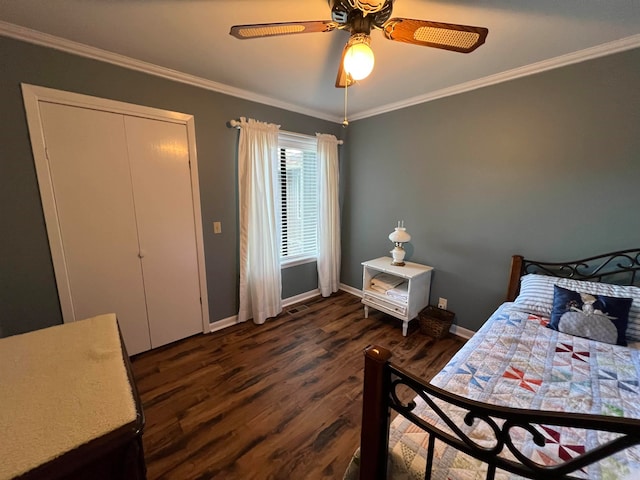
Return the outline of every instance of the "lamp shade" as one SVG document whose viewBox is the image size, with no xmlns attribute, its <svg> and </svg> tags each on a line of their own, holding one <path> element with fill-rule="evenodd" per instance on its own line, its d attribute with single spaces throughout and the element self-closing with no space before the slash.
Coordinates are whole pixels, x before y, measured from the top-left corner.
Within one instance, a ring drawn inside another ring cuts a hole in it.
<svg viewBox="0 0 640 480">
<path fill-rule="evenodd" d="M 349 46 L 344 57 L 344 70 L 355 80 L 361 80 L 367 77 L 373 69 L 375 61 L 373 52 L 369 45 L 369 39 L 368 35 L 360 34 L 354 34 L 349 41 Z"/>
<path fill-rule="evenodd" d="M 411 235 L 406 232 L 406 228 L 402 227 L 396 227 L 393 232 L 389 235 L 389 240 L 395 243 L 403 243 L 411 241 Z"/>
</svg>

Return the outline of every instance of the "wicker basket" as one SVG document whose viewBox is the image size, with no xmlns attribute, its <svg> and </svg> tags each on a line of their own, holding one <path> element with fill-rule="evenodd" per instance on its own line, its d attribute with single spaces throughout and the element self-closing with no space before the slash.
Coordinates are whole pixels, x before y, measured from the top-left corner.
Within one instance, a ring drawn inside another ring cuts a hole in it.
<svg viewBox="0 0 640 480">
<path fill-rule="evenodd" d="M 455 314 L 450 311 L 442 309 L 429 305 L 422 310 L 418 315 L 418 321 L 421 332 L 436 339 L 439 339 L 443 337 L 448 333 L 453 321 Z"/>
</svg>

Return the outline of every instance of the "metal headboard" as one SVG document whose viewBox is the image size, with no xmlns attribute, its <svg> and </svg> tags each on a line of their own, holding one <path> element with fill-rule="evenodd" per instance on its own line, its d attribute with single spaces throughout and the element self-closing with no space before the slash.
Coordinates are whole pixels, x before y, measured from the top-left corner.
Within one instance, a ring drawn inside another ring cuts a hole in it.
<svg viewBox="0 0 640 480">
<path fill-rule="evenodd" d="M 625 250 L 568 262 L 544 262 L 526 259 L 519 255 L 513 255 L 512 260 L 511 272 L 507 300 L 513 302 L 519 291 L 520 277 L 526 274 L 534 273 L 572 279 L 590 281 L 612 283 L 611 284 L 640 286 L 640 248 Z"/>
</svg>

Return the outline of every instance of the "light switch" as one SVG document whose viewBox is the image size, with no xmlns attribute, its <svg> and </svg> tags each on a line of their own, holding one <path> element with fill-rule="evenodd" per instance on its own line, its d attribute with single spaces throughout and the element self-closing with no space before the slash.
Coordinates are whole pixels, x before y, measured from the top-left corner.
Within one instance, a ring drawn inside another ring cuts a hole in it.
<svg viewBox="0 0 640 480">
<path fill-rule="evenodd" d="M 221 222 L 217 221 L 213 223 L 214 229 L 214 234 L 220 234 L 221 232 Z"/>
</svg>

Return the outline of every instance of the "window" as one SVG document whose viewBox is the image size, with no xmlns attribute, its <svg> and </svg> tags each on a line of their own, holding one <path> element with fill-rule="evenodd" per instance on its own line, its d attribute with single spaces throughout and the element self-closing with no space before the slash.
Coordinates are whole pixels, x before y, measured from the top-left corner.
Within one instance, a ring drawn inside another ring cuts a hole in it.
<svg viewBox="0 0 640 480">
<path fill-rule="evenodd" d="M 317 148 L 317 142 L 315 137 L 311 137 L 280 132 L 279 137 L 280 171 L 280 183 L 282 234 L 280 254 L 282 264 L 290 265 L 308 262 L 317 259 L 318 241 L 317 237 L 319 204 L 318 169 L 316 156 Z"/>
</svg>

